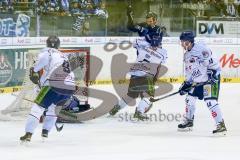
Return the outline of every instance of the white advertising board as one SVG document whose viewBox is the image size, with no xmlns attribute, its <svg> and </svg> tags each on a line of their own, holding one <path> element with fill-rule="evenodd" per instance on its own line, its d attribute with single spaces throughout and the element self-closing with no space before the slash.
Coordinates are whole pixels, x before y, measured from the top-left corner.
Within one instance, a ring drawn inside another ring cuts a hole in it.
<svg viewBox="0 0 240 160">
<path fill-rule="evenodd" d="M 197 21 L 197 23 L 196 32 L 198 37 L 221 37 L 219 38 L 226 37 L 240 37 L 240 22 L 238 21 Z"/>
<path fill-rule="evenodd" d="M 111 81 L 111 69 L 115 64 L 112 63 L 113 58 L 115 58 L 120 55 L 125 55 L 126 61 L 123 65 L 127 63 L 134 63 L 136 56 L 136 50 L 132 46 L 131 42 L 136 38 L 134 37 L 60 37 L 62 47 L 90 47 L 90 55 L 95 57 L 102 61 L 102 67 L 99 73 L 98 72 L 97 80 L 102 80 Z M 222 77 L 227 78 L 231 82 L 240 82 L 240 39 L 236 38 L 208 38 L 198 37 L 195 41 L 202 41 L 209 45 L 212 51 L 216 55 L 220 62 L 222 67 Z M 177 83 L 182 80 L 183 74 L 183 63 L 182 63 L 184 51 L 180 45 L 178 37 L 168 37 L 163 39 L 163 46 L 168 52 L 168 59 L 165 65 L 169 70 L 162 76 L 166 79 L 175 78 Z M 0 49 L 23 48 L 41 48 L 45 46 L 45 42 L 47 37 L 19 37 L 15 38 L 0 38 Z M 94 64 L 92 64 L 90 59 L 91 69 L 94 69 Z M 119 66 L 119 71 L 121 68 Z"/>
</svg>

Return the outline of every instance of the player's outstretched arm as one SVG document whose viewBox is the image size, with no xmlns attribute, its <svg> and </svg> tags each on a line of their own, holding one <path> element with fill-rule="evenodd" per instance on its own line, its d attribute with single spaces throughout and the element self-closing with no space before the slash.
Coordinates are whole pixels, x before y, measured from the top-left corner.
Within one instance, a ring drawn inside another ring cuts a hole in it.
<svg viewBox="0 0 240 160">
<path fill-rule="evenodd" d="M 147 32 L 145 26 L 144 28 L 145 23 L 140 23 L 134 24 L 133 11 L 131 6 L 128 6 L 127 9 L 127 15 L 128 19 L 127 26 L 128 29 L 133 32 L 137 32 L 140 33 L 140 36 L 142 32 L 143 33 Z"/>
</svg>

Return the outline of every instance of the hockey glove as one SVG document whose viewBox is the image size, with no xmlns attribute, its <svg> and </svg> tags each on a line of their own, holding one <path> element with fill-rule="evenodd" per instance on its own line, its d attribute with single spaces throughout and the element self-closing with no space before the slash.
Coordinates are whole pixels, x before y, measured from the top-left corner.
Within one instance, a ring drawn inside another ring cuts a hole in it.
<svg viewBox="0 0 240 160">
<path fill-rule="evenodd" d="M 212 84 L 216 84 L 219 80 L 219 73 L 218 75 L 216 70 L 214 70 L 208 69 L 207 72 L 208 78 L 208 82 Z"/>
<path fill-rule="evenodd" d="M 40 76 L 38 72 L 34 72 L 34 67 L 31 67 L 30 70 L 29 77 L 31 81 L 35 84 L 38 84 L 39 82 Z"/>
<path fill-rule="evenodd" d="M 179 89 L 179 93 L 180 95 L 184 95 L 188 93 L 192 88 L 192 83 L 185 81 L 184 81 Z"/>
</svg>

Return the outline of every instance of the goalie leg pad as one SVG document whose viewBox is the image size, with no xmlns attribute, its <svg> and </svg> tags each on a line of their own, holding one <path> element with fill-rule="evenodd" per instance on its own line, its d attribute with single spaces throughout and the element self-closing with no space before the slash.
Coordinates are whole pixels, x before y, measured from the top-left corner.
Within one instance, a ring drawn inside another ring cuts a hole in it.
<svg viewBox="0 0 240 160">
<path fill-rule="evenodd" d="M 35 103 L 32 107 L 31 111 L 28 117 L 25 127 L 25 131 L 30 133 L 34 133 L 34 131 L 38 125 L 39 123 L 40 118 L 42 115 L 45 109 L 40 106 L 39 106 L 36 104 Z"/>
</svg>

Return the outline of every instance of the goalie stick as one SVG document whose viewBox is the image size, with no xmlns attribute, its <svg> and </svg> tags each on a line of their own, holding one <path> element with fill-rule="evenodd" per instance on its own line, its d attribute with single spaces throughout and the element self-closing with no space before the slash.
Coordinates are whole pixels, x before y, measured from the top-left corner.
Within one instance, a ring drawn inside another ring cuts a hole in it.
<svg viewBox="0 0 240 160">
<path fill-rule="evenodd" d="M 154 102 L 167 98 L 180 93 L 180 90 L 177 91 L 172 93 L 168 95 L 158 98 L 154 99 L 156 98 L 151 97 L 149 100 L 150 102 Z M 205 84 L 208 82 L 203 82 L 201 83 L 196 83 L 191 86 L 188 88 L 186 89 L 188 89 L 200 86 Z"/>
</svg>

